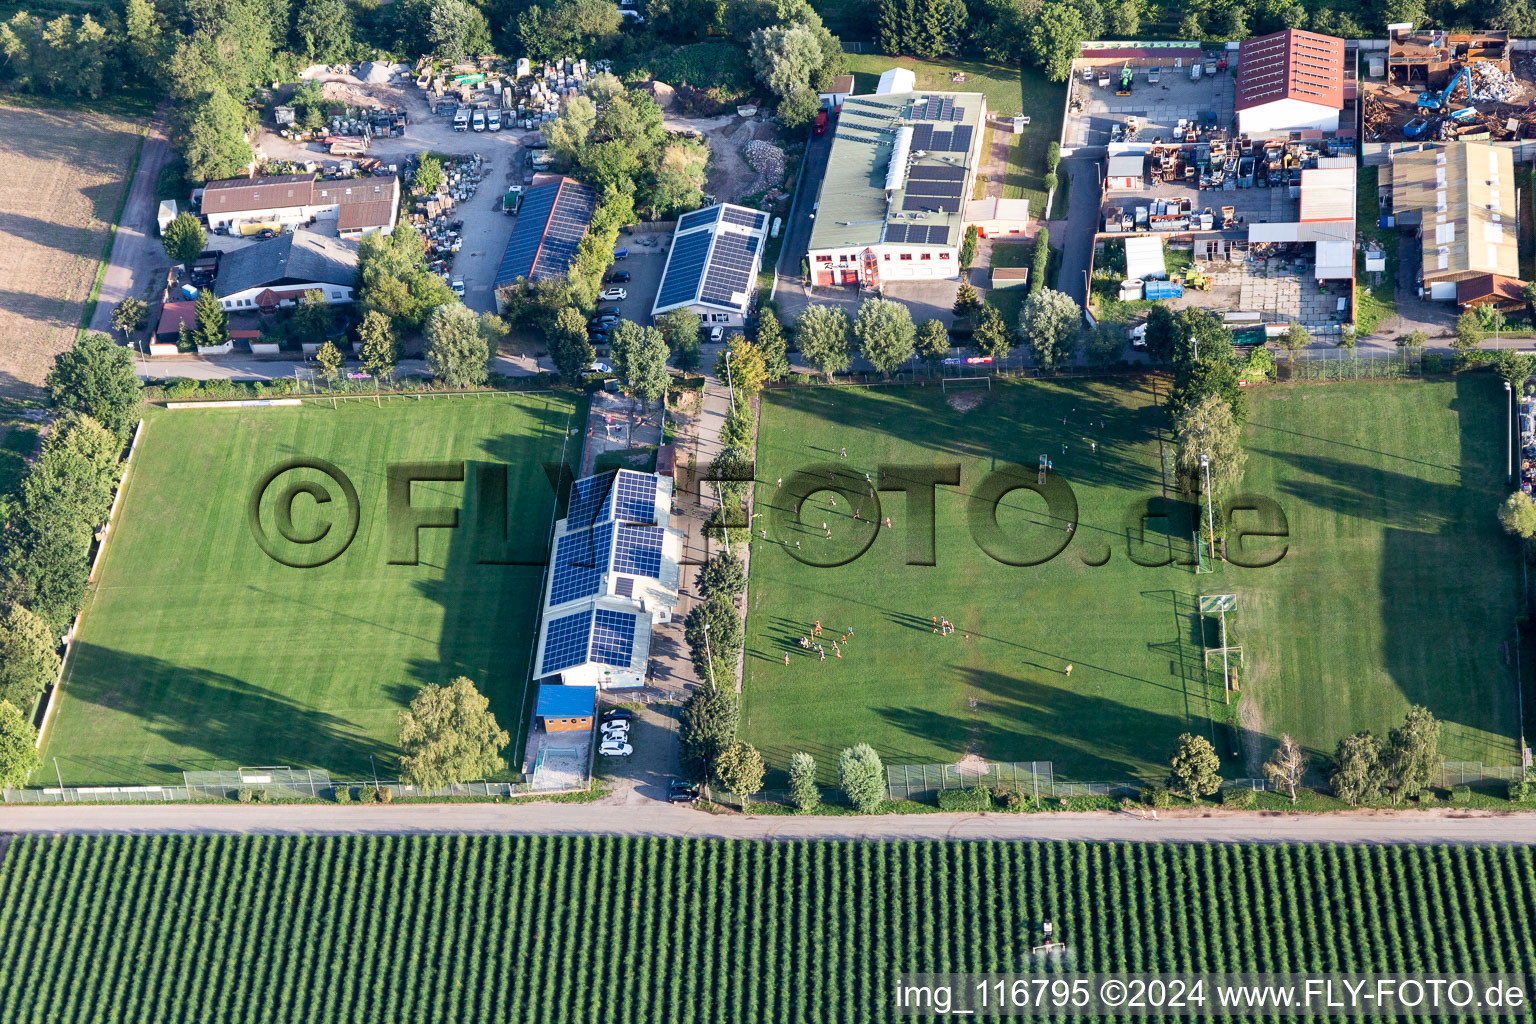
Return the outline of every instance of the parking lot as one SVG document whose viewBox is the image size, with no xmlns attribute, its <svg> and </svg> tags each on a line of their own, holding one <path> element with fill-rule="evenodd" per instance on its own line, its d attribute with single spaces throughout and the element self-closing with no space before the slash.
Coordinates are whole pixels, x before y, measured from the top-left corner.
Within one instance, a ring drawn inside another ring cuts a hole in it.
<svg viewBox="0 0 1536 1024">
<path fill-rule="evenodd" d="M 615 249 L 627 249 L 628 255 L 624 260 L 616 260 L 609 272 L 628 272 L 631 280 L 621 284 L 608 284 L 605 288 L 619 287 L 625 290 L 627 297 L 622 300 L 600 300 L 599 307 L 617 306 L 622 318 L 641 324 L 650 324 L 652 307 L 657 294 L 671 240 L 671 231 L 642 230 L 621 232 Z"/>
<path fill-rule="evenodd" d="M 1118 73 L 1112 74 L 1109 87 L 1098 86 L 1097 79 L 1084 83 L 1081 70 L 1073 75 L 1063 147 L 1067 150 L 1087 149 L 1101 151 L 1109 145 L 1113 126 L 1133 116 L 1141 122 L 1140 140 L 1150 142 L 1158 138 L 1165 142 L 1172 141 L 1174 127 L 1180 119 L 1198 122 L 1212 114 L 1218 126 L 1229 127 L 1235 115 L 1235 80 L 1230 70 L 1192 82 L 1188 68 L 1161 68 L 1158 85 L 1147 85 L 1147 68 L 1134 68 L 1134 82 L 1130 96 L 1117 96 Z"/>
<path fill-rule="evenodd" d="M 350 75 L 325 74 L 317 79 L 363 93 L 381 102 L 404 108 L 410 116 L 404 136 L 375 138 L 367 155 L 380 160 L 382 165 L 403 164 L 407 157 L 429 150 L 451 156 L 479 154 L 483 157 L 483 178 L 475 195 L 453 211 L 450 219 L 463 221 L 461 250 L 456 256 L 451 275 L 466 282 L 465 304 L 480 312 L 496 308 L 492 285 L 515 220 L 501 213 L 501 198 L 511 185 L 526 182 L 523 141 L 536 133 L 505 129 L 496 133 L 454 132 L 452 125 L 452 103 L 440 103 L 440 113 L 433 114 L 424 93 L 408 82 L 364 83 Z M 264 129 L 259 146 L 266 158 L 335 163 L 319 143 L 297 143 Z"/>
</svg>

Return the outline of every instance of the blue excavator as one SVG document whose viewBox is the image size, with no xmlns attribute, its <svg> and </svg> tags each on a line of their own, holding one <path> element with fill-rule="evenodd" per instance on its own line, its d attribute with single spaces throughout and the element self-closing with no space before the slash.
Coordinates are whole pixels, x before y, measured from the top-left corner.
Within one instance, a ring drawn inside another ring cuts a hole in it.
<svg viewBox="0 0 1536 1024">
<path fill-rule="evenodd" d="M 1444 90 L 1437 94 L 1427 91 L 1423 92 L 1418 96 L 1417 105 L 1420 110 L 1429 111 L 1441 111 L 1449 102 L 1459 84 L 1466 80 L 1469 102 L 1471 98 L 1472 84 L 1470 78 L 1470 65 L 1464 65 L 1451 80 Z"/>
</svg>

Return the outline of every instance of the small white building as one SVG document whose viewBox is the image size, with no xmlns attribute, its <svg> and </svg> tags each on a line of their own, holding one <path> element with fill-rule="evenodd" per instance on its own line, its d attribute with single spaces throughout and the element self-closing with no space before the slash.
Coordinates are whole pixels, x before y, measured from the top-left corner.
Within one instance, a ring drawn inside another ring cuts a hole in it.
<svg viewBox="0 0 1536 1024">
<path fill-rule="evenodd" d="M 233 179 L 209 182 L 203 190 L 202 211 L 210 230 L 221 233 L 249 234 L 321 222 L 333 222 L 337 234 L 344 238 L 358 238 L 372 229 L 390 235 L 399 216 L 399 179 L 393 176 L 329 179 L 316 179 L 313 175 L 299 174 L 250 179 Z"/>
<path fill-rule="evenodd" d="M 159 234 L 163 236 L 169 225 L 178 215 L 178 203 L 174 200 L 162 200 L 159 205 L 157 213 L 157 225 Z"/>
<path fill-rule="evenodd" d="M 976 226 L 979 236 L 988 238 L 1014 236 L 1026 234 L 1028 227 L 1029 201 L 1024 199 L 1011 199 L 995 197 L 967 201 L 965 209 L 964 222 L 967 226 Z"/>
<path fill-rule="evenodd" d="M 819 97 L 823 105 L 830 108 L 835 108 L 841 105 L 854 91 L 854 77 L 851 73 L 835 77 L 828 91 L 820 93 Z"/>
<path fill-rule="evenodd" d="M 1143 188 L 1146 155 L 1137 153 L 1128 153 L 1110 157 L 1107 163 L 1105 186 L 1106 190 L 1122 190 L 1135 191 Z"/>
<path fill-rule="evenodd" d="M 1337 131 L 1344 102 L 1344 40 L 1294 28 L 1244 41 L 1239 48 L 1235 105 L 1241 132 L 1250 135 L 1307 130 Z"/>
<path fill-rule="evenodd" d="M 351 303 L 357 271 L 358 242 L 300 229 L 273 239 L 258 242 L 223 253 L 213 290 L 222 308 L 229 311 L 266 312 L 294 306 L 307 291 L 319 291 L 328 305 Z"/>
<path fill-rule="evenodd" d="M 882 73 L 877 84 L 876 95 L 881 95 L 912 92 L 916 89 L 915 80 L 915 72 L 906 68 L 894 67 Z"/>
<path fill-rule="evenodd" d="M 570 492 L 567 518 L 557 523 L 535 658 L 535 677 L 544 684 L 595 685 L 604 688 L 634 688 L 646 684 L 652 624 L 670 621 L 678 599 L 683 534 L 669 525 L 674 480 L 662 474 L 618 470 L 574 481 Z"/>
<path fill-rule="evenodd" d="M 652 312 L 653 318 L 680 308 L 691 308 L 707 326 L 742 327 L 756 285 L 767 229 L 768 214 L 732 204 L 719 204 L 683 215 L 678 221 Z"/>
</svg>

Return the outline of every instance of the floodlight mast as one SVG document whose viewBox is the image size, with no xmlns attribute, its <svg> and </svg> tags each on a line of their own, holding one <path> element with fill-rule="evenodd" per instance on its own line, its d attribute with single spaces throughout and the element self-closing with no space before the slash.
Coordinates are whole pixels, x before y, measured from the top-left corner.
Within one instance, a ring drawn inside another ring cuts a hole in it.
<svg viewBox="0 0 1536 1024">
<path fill-rule="evenodd" d="M 1513 419 L 1514 411 L 1513 407 L 1514 395 L 1511 383 L 1506 379 L 1504 386 L 1508 400 L 1506 431 L 1506 478 L 1508 482 L 1512 477 L 1513 469 L 1512 440 Z"/>
<path fill-rule="evenodd" d="M 1207 516 L 1210 541 L 1209 542 L 1210 556 L 1214 560 L 1216 556 L 1214 541 L 1214 521 L 1212 509 L 1210 476 L 1209 471 L 1210 459 L 1208 453 L 1202 453 L 1200 457 L 1200 464 L 1205 477 L 1206 493 Z"/>
</svg>

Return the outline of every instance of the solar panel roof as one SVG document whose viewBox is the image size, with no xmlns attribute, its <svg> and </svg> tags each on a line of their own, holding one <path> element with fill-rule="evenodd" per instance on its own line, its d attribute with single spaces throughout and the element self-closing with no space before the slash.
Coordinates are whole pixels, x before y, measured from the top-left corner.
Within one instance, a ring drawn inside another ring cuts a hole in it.
<svg viewBox="0 0 1536 1024">
<path fill-rule="evenodd" d="M 576 480 L 571 485 L 567 509 L 568 529 L 573 530 L 591 525 L 602 517 L 615 483 L 616 470 Z"/>
<path fill-rule="evenodd" d="M 546 628 L 544 649 L 540 667 L 540 675 L 548 675 L 587 661 L 589 648 L 593 630 L 593 611 L 588 609 L 576 613 L 551 620 Z"/>
<path fill-rule="evenodd" d="M 713 224 L 719 219 L 721 207 L 717 205 L 686 214 L 679 219 L 677 226 L 678 232 L 687 231 L 703 225 Z"/>
<path fill-rule="evenodd" d="M 593 528 L 562 536 L 557 544 L 549 602 L 549 607 L 556 607 L 569 601 L 593 595 L 601 589 L 601 580 L 608 567 L 615 526 L 611 523 L 602 523 Z"/>
<path fill-rule="evenodd" d="M 734 224 L 756 230 L 761 229 L 766 219 L 766 214 L 741 208 L 728 207 L 724 209 L 724 223 Z"/>
<path fill-rule="evenodd" d="M 562 180 L 534 187 L 526 193 L 496 276 L 495 287 L 505 287 L 520 278 L 530 280 L 563 279 L 567 273 L 580 239 L 585 233 L 596 205 L 596 194 L 590 187 L 573 179 Z"/>
<path fill-rule="evenodd" d="M 960 201 L 958 197 L 917 196 L 908 195 L 902 206 L 903 211 L 916 212 L 957 212 L 960 208 Z"/>
<path fill-rule="evenodd" d="M 632 662 L 636 624 L 636 614 L 598 609 L 591 633 L 591 647 L 589 657 L 591 661 L 618 667 L 628 668 Z"/>
<path fill-rule="evenodd" d="M 690 301 L 697 294 L 700 279 L 704 271 L 713 235 L 706 230 L 678 237 L 674 243 L 656 301 L 658 307 L 680 302 Z"/>
<path fill-rule="evenodd" d="M 973 137 L 973 128 L 968 125 L 959 125 L 954 128 L 951 134 L 950 150 L 956 152 L 964 152 L 969 151 Z"/>
<path fill-rule="evenodd" d="M 644 526 L 622 525 L 617 528 L 617 536 L 613 552 L 612 566 L 615 571 L 659 578 L 662 560 L 662 549 L 665 532 L 660 526 Z"/>
<path fill-rule="evenodd" d="M 746 290 L 752 278 L 752 271 L 758 240 L 755 235 L 723 234 L 717 237 L 709 262 L 700 296 L 702 300 L 728 305 L 736 303 L 736 296 Z"/>
<path fill-rule="evenodd" d="M 911 168 L 908 177 L 910 181 L 963 181 L 966 173 L 964 168 L 947 165 L 919 165 Z"/>
<path fill-rule="evenodd" d="M 656 520 L 657 479 L 652 475 L 632 472 L 619 472 L 618 477 L 614 519 L 624 523 L 654 524 Z"/>
</svg>

